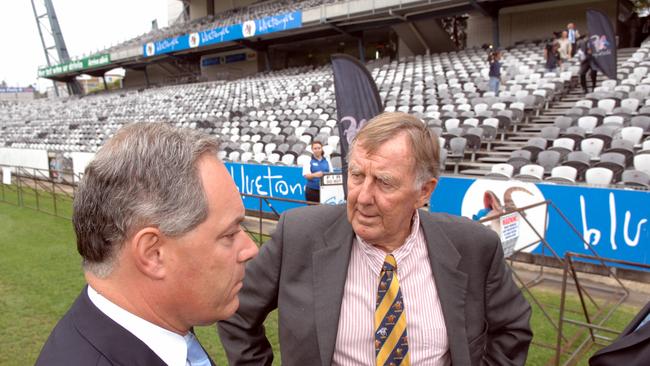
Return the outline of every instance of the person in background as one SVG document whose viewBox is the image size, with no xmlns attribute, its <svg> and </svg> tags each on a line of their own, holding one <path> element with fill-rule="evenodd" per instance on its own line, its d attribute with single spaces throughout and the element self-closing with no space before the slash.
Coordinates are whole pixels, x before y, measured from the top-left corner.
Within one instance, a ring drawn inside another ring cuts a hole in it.
<svg viewBox="0 0 650 366">
<path fill-rule="evenodd" d="M 332 166 L 328 160 L 323 156 L 323 144 L 319 141 L 313 141 L 311 145 L 312 155 L 312 159 L 304 163 L 302 168 L 303 172 L 303 176 L 307 181 L 305 192 L 306 200 L 310 202 L 320 202 L 320 179 L 323 177 L 324 173 L 332 172 Z"/>
<path fill-rule="evenodd" d="M 577 45 L 578 49 L 576 56 L 580 62 L 579 76 L 581 85 L 585 94 L 589 92 L 587 85 L 586 76 L 589 72 L 592 86 L 592 93 L 596 87 L 597 73 L 598 69 L 592 54 L 592 46 L 588 36 L 585 35 L 580 38 Z"/>
<path fill-rule="evenodd" d="M 559 49 L 559 45 L 557 41 L 557 34 L 554 34 L 554 39 L 545 44 L 544 51 L 545 67 L 548 72 L 555 72 L 557 68 L 561 65 L 560 55 L 558 49 Z"/>
<path fill-rule="evenodd" d="M 162 366 L 208 366 L 213 364 L 193 333 L 194 326 L 211 324 L 231 316 L 239 306 L 238 294 L 243 280 L 246 262 L 257 254 L 258 248 L 240 225 L 245 213 L 241 197 L 227 169 L 217 158 L 218 142 L 212 137 L 195 131 L 177 129 L 163 123 L 136 123 L 122 128 L 102 147 L 88 167 L 75 193 L 72 219 L 87 285 L 49 336 L 36 362 L 38 366 L 99 365 Z"/>
<path fill-rule="evenodd" d="M 575 24 L 571 22 L 567 24 L 567 37 L 571 46 L 571 49 L 570 56 L 573 57 L 577 51 L 577 42 L 580 37 L 580 33 L 575 26 Z"/>
<path fill-rule="evenodd" d="M 532 309 L 513 280 L 511 271 L 506 265 L 499 237 L 493 230 L 466 218 L 431 212 L 423 208 L 436 186 L 440 167 L 438 138 L 416 117 L 400 112 L 379 114 L 365 124 L 350 144 L 347 204 L 309 206 L 285 211 L 269 241 L 261 247 L 259 256 L 248 263 L 238 311 L 230 318 L 218 323 L 219 333 L 230 365 L 272 365 L 274 354 L 263 327 L 268 314 L 277 309 L 281 360 L 282 366 L 393 365 L 455 365 L 468 366 L 491 365 L 524 365 L 532 337 L 529 321 Z"/>
<path fill-rule="evenodd" d="M 572 57 L 571 44 L 568 38 L 568 33 L 566 30 L 561 32 L 561 36 L 557 39 L 558 45 L 558 50 L 561 64 L 561 68 L 564 69 L 566 64 L 568 66 L 568 60 Z"/>
<path fill-rule="evenodd" d="M 488 76 L 489 76 L 488 86 L 490 91 L 494 92 L 497 97 L 499 93 L 500 82 L 501 78 L 501 69 L 502 63 L 500 62 L 501 58 L 501 50 L 495 50 L 490 52 L 488 56 L 489 72 Z"/>
</svg>

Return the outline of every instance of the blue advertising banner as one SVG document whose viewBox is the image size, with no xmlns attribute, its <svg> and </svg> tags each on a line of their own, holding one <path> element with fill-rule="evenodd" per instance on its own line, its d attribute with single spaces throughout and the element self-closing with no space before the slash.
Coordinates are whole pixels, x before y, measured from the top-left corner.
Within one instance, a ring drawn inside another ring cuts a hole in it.
<svg viewBox="0 0 650 366">
<path fill-rule="evenodd" d="M 233 163 L 226 162 L 226 166 L 241 193 L 268 196 L 268 201 L 279 214 L 288 209 L 305 205 L 301 204 L 273 200 L 274 197 L 301 200 L 305 200 L 304 189 L 306 181 L 302 175 L 302 169 L 298 167 L 275 166 L 251 164 Z M 245 197 L 243 200 L 246 209 L 255 210 L 259 210 L 260 206 L 260 200 L 256 198 Z M 273 212 L 264 201 L 262 206 L 263 212 Z"/>
<path fill-rule="evenodd" d="M 266 34 L 292 29 L 299 28 L 302 26 L 302 11 L 295 12 L 271 16 L 260 19 L 248 21 L 241 24 L 236 24 L 183 35 L 158 41 L 146 43 L 143 47 L 143 53 L 144 57 L 148 57 L 194 48 Z"/>
<path fill-rule="evenodd" d="M 20 93 L 33 93 L 34 89 L 31 87 L 25 87 L 27 88 L 19 87 L 8 87 L 4 88 L 0 88 L 0 93 L 7 93 L 11 94 Z"/>
<path fill-rule="evenodd" d="M 592 254 L 582 241 L 580 236 L 590 243 L 598 254 L 603 257 L 623 260 L 637 263 L 650 264 L 650 232 L 648 228 L 648 219 L 650 215 L 650 192 L 619 189 L 596 188 L 515 181 L 499 181 L 484 179 L 475 179 L 442 177 L 431 198 L 431 212 L 445 212 L 478 220 L 502 213 L 509 208 L 519 208 L 547 200 L 551 201 L 577 229 L 581 236 L 576 235 L 556 210 L 549 208 L 548 213 L 544 204 L 524 212 L 526 218 L 516 215 L 485 223 L 499 233 L 504 241 L 512 239 L 515 250 L 530 246 L 523 251 L 542 255 L 542 247 L 535 232 L 546 233 L 546 238 L 552 248 L 562 257 L 566 251 L 588 254 Z M 530 221 L 533 226 L 526 224 L 526 220 Z M 550 255 L 547 249 L 544 254 Z"/>
</svg>

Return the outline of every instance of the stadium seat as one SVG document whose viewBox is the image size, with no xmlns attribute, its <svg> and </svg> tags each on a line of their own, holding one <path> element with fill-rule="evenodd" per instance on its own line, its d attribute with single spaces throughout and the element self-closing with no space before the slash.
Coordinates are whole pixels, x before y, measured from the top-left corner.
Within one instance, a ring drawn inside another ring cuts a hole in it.
<svg viewBox="0 0 650 366">
<path fill-rule="evenodd" d="M 575 167 L 569 166 L 557 166 L 551 170 L 551 175 L 545 181 L 560 183 L 575 183 L 577 178 L 577 171 Z"/>
<path fill-rule="evenodd" d="M 532 181 L 541 181 L 543 177 L 545 168 L 536 164 L 528 164 L 521 167 L 519 173 L 514 178 L 519 180 Z"/>
<path fill-rule="evenodd" d="M 514 170 L 513 166 L 509 164 L 505 164 L 496 164 L 492 166 L 490 173 L 487 174 L 486 177 L 498 179 L 503 179 L 507 180 L 512 178 Z"/>
<path fill-rule="evenodd" d="M 607 168 L 599 167 L 588 168 L 585 174 L 585 180 L 587 184 L 594 185 L 608 185 L 612 182 L 613 176 L 613 172 Z"/>
</svg>

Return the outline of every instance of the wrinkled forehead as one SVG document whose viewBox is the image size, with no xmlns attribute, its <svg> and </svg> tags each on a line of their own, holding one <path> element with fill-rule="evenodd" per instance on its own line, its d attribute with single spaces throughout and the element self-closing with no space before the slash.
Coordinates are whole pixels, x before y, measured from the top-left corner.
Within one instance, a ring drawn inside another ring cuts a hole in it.
<svg viewBox="0 0 650 366">
<path fill-rule="evenodd" d="M 350 166 L 356 166 L 365 163 L 372 163 L 374 167 L 391 168 L 400 167 L 407 171 L 411 169 L 415 169 L 415 159 L 413 155 L 413 150 L 410 141 L 405 134 L 398 134 L 397 136 L 380 143 L 375 146 L 371 146 L 363 139 L 358 139 L 353 143 L 349 160 Z"/>
</svg>

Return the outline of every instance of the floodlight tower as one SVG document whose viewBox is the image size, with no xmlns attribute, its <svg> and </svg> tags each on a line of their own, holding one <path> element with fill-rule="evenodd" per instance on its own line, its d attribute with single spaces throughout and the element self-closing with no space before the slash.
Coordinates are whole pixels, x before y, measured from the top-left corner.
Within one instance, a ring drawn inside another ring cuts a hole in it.
<svg viewBox="0 0 650 366">
<path fill-rule="evenodd" d="M 51 66 L 63 63 L 68 63 L 70 59 L 54 8 L 51 0 L 36 0 L 39 4 L 42 4 L 43 12 L 39 14 L 34 0 L 31 0 L 33 10 L 46 59 L 48 66 Z M 70 95 L 76 95 L 81 94 L 81 88 L 75 77 L 66 82 L 68 89 Z M 59 95 L 56 85 L 56 81 L 53 80 L 55 93 Z M 51 36 L 47 38 L 50 42 L 46 42 L 46 37 L 44 37 L 44 31 Z M 56 53 L 52 52 L 56 49 Z"/>
</svg>

